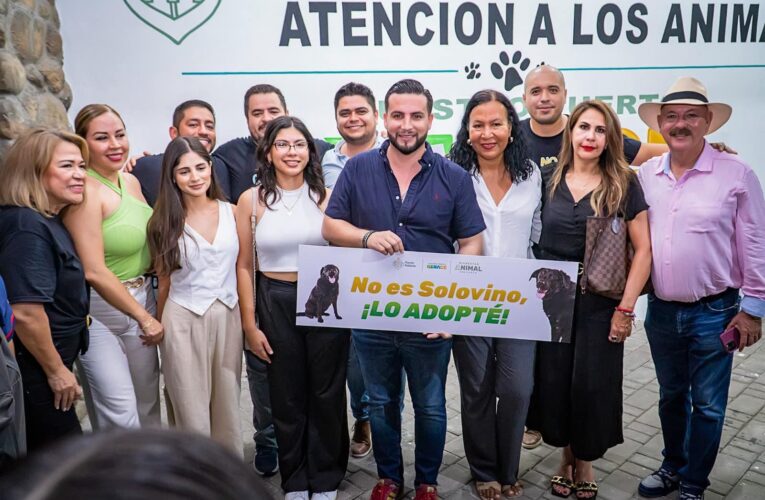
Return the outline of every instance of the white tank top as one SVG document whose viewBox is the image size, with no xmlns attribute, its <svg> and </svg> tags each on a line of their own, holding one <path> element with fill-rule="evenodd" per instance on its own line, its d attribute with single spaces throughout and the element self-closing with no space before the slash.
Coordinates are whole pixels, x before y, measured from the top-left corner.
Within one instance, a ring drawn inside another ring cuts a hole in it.
<svg viewBox="0 0 765 500">
<path fill-rule="evenodd" d="M 301 244 L 306 245 L 327 246 L 327 242 L 322 236 L 321 232 L 323 213 L 310 194 L 307 182 L 301 188 L 288 192 L 277 187 L 282 197 L 272 205 L 270 209 L 266 208 L 256 227 L 255 242 L 260 272 L 298 272 L 298 249 Z"/>
<path fill-rule="evenodd" d="M 198 315 L 202 316 L 215 301 L 219 300 L 231 310 L 238 304 L 236 273 L 236 262 L 239 246 L 232 206 L 227 202 L 218 201 L 219 216 L 218 227 L 212 244 L 187 224 L 179 241 L 181 257 L 181 268 L 170 275 L 171 281 L 169 299 L 181 306 Z"/>
</svg>

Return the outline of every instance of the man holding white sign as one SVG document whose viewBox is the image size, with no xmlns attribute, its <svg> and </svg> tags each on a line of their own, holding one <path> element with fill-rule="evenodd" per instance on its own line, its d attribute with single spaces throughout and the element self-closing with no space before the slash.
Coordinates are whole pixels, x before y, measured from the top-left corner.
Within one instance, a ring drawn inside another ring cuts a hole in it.
<svg viewBox="0 0 765 500">
<path fill-rule="evenodd" d="M 420 83 L 414 80 L 402 80 L 393 85 L 386 94 L 384 122 L 389 138 L 379 149 L 366 152 L 351 159 L 341 173 L 327 208 L 323 228 L 323 236 L 336 246 L 369 248 L 388 255 L 406 250 L 452 254 L 457 240 L 460 254 L 480 255 L 482 248 L 482 232 L 485 227 L 469 175 L 457 165 L 434 153 L 425 140 L 432 123 L 433 97 Z M 450 335 L 442 333 L 409 333 L 361 330 L 353 330 L 353 337 L 370 399 L 370 416 L 379 480 L 372 493 L 373 500 L 399 497 L 403 492 L 403 462 L 401 453 L 400 374 L 402 367 L 406 371 L 415 414 L 415 483 L 417 500 L 437 499 L 437 475 L 442 460 L 446 431 L 445 384 L 451 347 Z"/>
</svg>

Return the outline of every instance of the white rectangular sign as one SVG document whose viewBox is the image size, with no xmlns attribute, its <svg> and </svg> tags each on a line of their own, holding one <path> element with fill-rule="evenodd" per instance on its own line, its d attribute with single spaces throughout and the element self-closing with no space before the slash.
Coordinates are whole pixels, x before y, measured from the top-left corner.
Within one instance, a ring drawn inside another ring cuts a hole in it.
<svg viewBox="0 0 765 500">
<path fill-rule="evenodd" d="M 250 85 L 269 82 L 283 90 L 289 113 L 304 120 L 315 137 L 337 139 L 332 97 L 340 86 L 350 81 L 362 82 L 373 89 L 381 108 L 386 89 L 402 78 L 418 78 L 434 94 L 434 119 L 429 141 L 448 151 L 470 95 L 487 87 L 507 93 L 523 119 L 528 116 L 521 99 L 524 77 L 541 62 L 561 67 L 567 83 L 566 111 L 583 100 L 596 97 L 612 104 L 623 126 L 643 141 L 654 140 L 636 113 L 640 103 L 658 100 L 677 76 L 696 76 L 708 86 L 710 99 L 733 105 L 733 119 L 710 138 L 728 143 L 765 179 L 765 167 L 761 161 L 760 123 L 765 112 L 765 15 L 762 2 L 725 0 L 701 2 L 610 0 L 548 1 L 441 0 L 437 2 L 382 0 L 360 2 L 299 0 L 282 1 L 266 0 L 68 0 L 55 3 L 61 17 L 66 76 L 74 95 L 70 118 L 87 103 L 102 102 L 114 106 L 124 117 L 133 153 L 165 151 L 174 107 L 186 99 L 205 99 L 217 110 L 217 144 L 248 134 L 242 99 Z"/>
<path fill-rule="evenodd" d="M 300 246 L 297 306 L 297 325 L 303 325 L 411 332 L 446 332 L 454 334 L 562 342 L 569 342 L 573 315 L 578 263 L 527 259 L 500 258 L 414 252 L 386 256 L 370 250 L 329 247 Z"/>
</svg>

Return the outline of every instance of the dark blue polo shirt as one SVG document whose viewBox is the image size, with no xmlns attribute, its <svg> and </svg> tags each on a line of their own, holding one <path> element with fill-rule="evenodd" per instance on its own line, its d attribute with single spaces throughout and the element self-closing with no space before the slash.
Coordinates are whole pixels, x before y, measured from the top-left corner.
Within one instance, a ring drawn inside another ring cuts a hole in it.
<svg viewBox="0 0 765 500">
<path fill-rule="evenodd" d="M 359 228 L 382 231 L 387 230 L 395 232 L 402 240 L 405 249 L 411 251 L 446 253 L 454 253 L 453 241 L 474 236 L 486 228 L 483 217 L 477 203 L 472 180 L 465 170 L 433 151 L 427 143 L 426 150 L 419 162 L 422 168 L 412 181 L 402 203 L 398 184 L 387 159 L 387 152 L 390 142 L 386 140 L 380 148 L 362 153 L 350 159 L 341 173 L 331 195 L 326 212 L 329 217 L 346 221 Z"/>
</svg>

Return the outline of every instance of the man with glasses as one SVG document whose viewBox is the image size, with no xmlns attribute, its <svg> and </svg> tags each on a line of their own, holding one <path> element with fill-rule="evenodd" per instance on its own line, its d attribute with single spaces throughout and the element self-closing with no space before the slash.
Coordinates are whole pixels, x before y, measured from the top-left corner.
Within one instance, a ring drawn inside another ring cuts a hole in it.
<svg viewBox="0 0 765 500">
<path fill-rule="evenodd" d="M 659 130 L 669 147 L 669 152 L 642 165 L 638 174 L 647 202 L 653 254 L 652 280 L 655 292 L 649 295 L 645 327 L 660 388 L 658 408 L 664 443 L 662 467 L 641 481 L 638 490 L 643 497 L 664 497 L 679 487 L 681 500 L 701 500 L 709 483 L 708 477 L 716 460 L 725 417 L 733 354 L 759 341 L 765 309 L 765 202 L 759 180 L 751 168 L 736 156 L 713 149 L 704 137 L 722 127 L 731 116 L 732 110 L 728 104 L 710 102 L 703 84 L 695 78 L 682 77 L 675 82 L 660 102 L 642 104 L 638 111 L 641 118 L 652 129 Z"/>
</svg>

